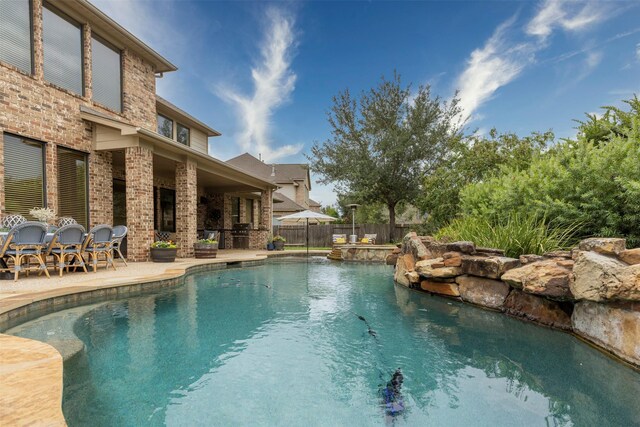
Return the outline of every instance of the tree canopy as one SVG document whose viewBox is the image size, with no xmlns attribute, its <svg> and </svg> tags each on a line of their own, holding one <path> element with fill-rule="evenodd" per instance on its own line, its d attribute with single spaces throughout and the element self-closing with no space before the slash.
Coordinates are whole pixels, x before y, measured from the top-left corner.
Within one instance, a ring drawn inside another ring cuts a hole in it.
<svg viewBox="0 0 640 427">
<path fill-rule="evenodd" d="M 404 201 L 413 201 L 421 191 L 424 174 L 436 169 L 445 156 L 451 143 L 460 138 L 461 126 L 457 120 L 460 112 L 457 97 L 448 102 L 432 94 L 429 86 L 420 86 L 416 93 L 412 93 L 411 86 L 403 86 L 399 75 L 395 72 L 392 80 L 382 79 L 378 86 L 362 93 L 355 99 L 347 89 L 333 98 L 333 105 L 328 113 L 328 120 L 331 127 L 331 137 L 324 142 L 313 144 L 309 158 L 312 170 L 321 176 L 320 182 L 333 184 L 339 193 L 352 195 L 354 202 L 382 203 L 389 209 L 390 235 L 394 238 L 396 205 Z"/>
<path fill-rule="evenodd" d="M 621 111 L 590 118 L 589 122 L 582 125 L 575 140 L 566 140 L 544 154 L 533 159 L 529 167 L 522 169 L 512 168 L 504 170 L 502 174 L 466 187 L 460 192 L 461 208 L 464 215 L 496 220 L 508 217 L 511 213 L 534 214 L 540 219 L 545 218 L 555 227 L 576 229 L 576 237 L 597 236 L 624 236 L 632 246 L 640 244 L 640 153 L 640 108 L 625 112 Z"/>
<path fill-rule="evenodd" d="M 519 170 L 526 169 L 534 158 L 540 155 L 554 140 L 553 132 L 537 133 L 521 138 L 512 133 L 498 133 L 496 129 L 492 129 L 487 136 L 474 135 L 453 141 L 447 157 L 434 172 L 425 176 L 424 189 L 417 202 L 420 209 L 428 214 L 425 231 L 434 232 L 457 216 L 460 211 L 460 191 L 466 186 L 500 174 L 506 169 L 513 170 Z"/>
</svg>

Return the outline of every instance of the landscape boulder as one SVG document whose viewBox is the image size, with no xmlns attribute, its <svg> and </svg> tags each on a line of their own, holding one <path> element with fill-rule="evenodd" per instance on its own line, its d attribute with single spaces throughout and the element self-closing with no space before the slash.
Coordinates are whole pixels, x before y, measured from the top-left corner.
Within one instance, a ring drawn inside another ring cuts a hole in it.
<svg viewBox="0 0 640 427">
<path fill-rule="evenodd" d="M 520 263 L 524 265 L 525 264 L 533 263 L 534 262 L 541 261 L 545 259 L 543 256 L 534 254 L 527 254 L 523 255 L 520 255 L 519 258 Z"/>
<path fill-rule="evenodd" d="M 403 256 L 399 256 L 397 261 L 395 270 L 394 277 L 395 282 L 406 287 L 410 287 L 411 284 L 409 280 L 406 275 L 408 271 L 405 264 L 405 259 Z"/>
<path fill-rule="evenodd" d="M 465 275 L 462 275 L 455 278 L 462 300 L 477 305 L 494 309 L 501 309 L 510 291 L 510 287 L 505 283 L 501 281 Z"/>
<path fill-rule="evenodd" d="M 583 301 L 576 304 L 572 316 L 572 322 L 573 328 L 576 333 L 605 348 L 625 360 L 640 367 L 640 303 L 624 303 L 602 304 L 589 301 Z"/>
<path fill-rule="evenodd" d="M 414 258 L 419 260 L 432 258 L 431 252 L 426 248 L 421 239 L 415 232 L 410 232 L 403 238 L 402 249 L 402 253 L 406 254 L 410 254 L 414 256 Z"/>
<path fill-rule="evenodd" d="M 442 258 L 433 259 L 418 261 L 415 266 L 415 270 L 423 277 L 428 278 L 450 278 L 462 274 L 461 267 L 446 267 Z"/>
<path fill-rule="evenodd" d="M 572 278 L 572 273 L 570 269 L 559 265 L 555 260 L 546 260 L 530 263 L 518 268 L 511 269 L 502 276 L 502 280 L 515 288 L 520 289 L 528 293 L 540 295 L 555 299 L 566 300 L 571 298 L 570 282 Z"/>
<path fill-rule="evenodd" d="M 464 256 L 462 262 L 462 272 L 465 274 L 494 279 L 498 279 L 508 270 L 518 267 L 521 262 L 517 259 L 500 256 L 491 256 L 487 257 L 479 256 Z"/>
<path fill-rule="evenodd" d="M 507 314 L 517 317 L 523 318 L 548 326 L 565 330 L 571 330 L 571 319 L 569 314 L 563 310 L 561 304 L 535 295 L 525 293 L 517 289 L 513 289 L 505 300 L 504 307 Z"/>
<path fill-rule="evenodd" d="M 398 254 L 394 253 L 393 253 L 386 255 L 385 261 L 386 265 L 390 265 L 392 266 L 396 265 L 397 261 L 399 257 Z"/>
<path fill-rule="evenodd" d="M 578 253 L 573 270 L 574 279 L 571 283 L 571 290 L 576 300 L 588 300 L 597 302 L 609 300 L 623 300 L 640 301 L 640 264 L 630 265 L 616 259 L 593 252 L 583 252 Z"/>
<path fill-rule="evenodd" d="M 444 266 L 451 267 L 460 267 L 462 263 L 462 254 L 459 252 L 447 252 L 443 254 L 443 260 Z"/>
<path fill-rule="evenodd" d="M 558 251 L 553 251 L 547 252 L 543 254 L 543 257 L 548 258 L 564 258 L 571 259 L 572 257 L 571 251 L 557 250 Z"/>
<path fill-rule="evenodd" d="M 626 240 L 622 238 L 605 238 L 595 237 L 583 240 L 580 242 L 578 248 L 582 251 L 593 251 L 604 255 L 615 256 L 626 249 Z"/>
<path fill-rule="evenodd" d="M 440 282 L 432 280 L 425 279 L 420 282 L 420 286 L 422 290 L 436 294 L 454 297 L 459 297 L 460 295 L 457 283 L 445 282 Z"/>
<path fill-rule="evenodd" d="M 619 259 L 630 265 L 640 264 L 640 248 L 633 248 L 635 249 L 630 249 L 622 251 L 618 254 Z"/>
</svg>

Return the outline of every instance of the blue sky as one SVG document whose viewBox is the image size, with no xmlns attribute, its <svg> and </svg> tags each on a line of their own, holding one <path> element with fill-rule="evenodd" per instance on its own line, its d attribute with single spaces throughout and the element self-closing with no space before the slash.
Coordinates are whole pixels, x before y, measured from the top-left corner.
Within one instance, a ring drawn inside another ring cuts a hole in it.
<svg viewBox="0 0 640 427">
<path fill-rule="evenodd" d="M 434 93 L 448 100 L 458 89 L 470 129 L 485 132 L 492 127 L 525 135 L 533 131 L 553 130 L 559 138 L 575 134 L 573 119 L 580 119 L 604 105 L 619 105 L 621 100 L 640 93 L 640 1 L 425 1 L 421 2 L 373 1 L 258 2 L 244 1 L 134 0 L 93 0 L 96 5 L 180 68 L 158 80 L 158 93 L 223 133 L 210 141 L 210 154 L 225 160 L 247 151 L 275 162 L 306 162 L 304 155 L 315 141 L 327 140 L 330 130 L 325 117 L 333 96 L 348 87 L 354 94 L 377 85 L 382 75 L 390 76 L 394 69 L 415 86 L 430 83 Z M 331 188 L 313 183 L 312 197 L 326 205 L 336 201 Z"/>
</svg>

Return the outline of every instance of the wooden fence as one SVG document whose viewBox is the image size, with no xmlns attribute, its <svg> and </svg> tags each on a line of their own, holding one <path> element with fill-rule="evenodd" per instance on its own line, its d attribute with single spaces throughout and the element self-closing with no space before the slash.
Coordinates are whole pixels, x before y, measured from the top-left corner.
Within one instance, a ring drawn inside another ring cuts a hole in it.
<svg viewBox="0 0 640 427">
<path fill-rule="evenodd" d="M 332 244 L 332 234 L 345 234 L 348 236 L 352 234 L 352 224 L 309 224 L 309 245 L 312 247 L 330 247 Z M 298 225 L 273 225 L 273 236 L 278 234 L 286 238 L 287 244 L 306 244 L 306 224 Z M 355 234 L 360 238 L 364 237 L 364 234 L 377 234 L 376 243 L 383 244 L 389 242 L 389 224 L 355 224 Z M 395 240 L 398 241 L 409 231 L 415 230 L 415 225 L 410 225 L 396 224 L 395 231 Z"/>
</svg>

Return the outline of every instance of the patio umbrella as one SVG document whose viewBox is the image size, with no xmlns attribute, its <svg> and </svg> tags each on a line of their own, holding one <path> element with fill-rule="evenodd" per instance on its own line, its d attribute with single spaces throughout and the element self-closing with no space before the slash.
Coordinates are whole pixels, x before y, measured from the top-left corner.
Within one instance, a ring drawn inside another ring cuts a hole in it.
<svg viewBox="0 0 640 427">
<path fill-rule="evenodd" d="M 306 220 L 306 240 L 307 258 L 309 253 L 309 220 L 319 223 L 324 222 L 328 222 L 337 220 L 337 218 L 327 215 L 321 213 L 315 212 L 308 210 L 298 212 L 278 218 L 280 221 L 285 220 L 293 220 L 298 222 Z"/>
</svg>

